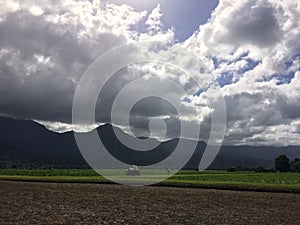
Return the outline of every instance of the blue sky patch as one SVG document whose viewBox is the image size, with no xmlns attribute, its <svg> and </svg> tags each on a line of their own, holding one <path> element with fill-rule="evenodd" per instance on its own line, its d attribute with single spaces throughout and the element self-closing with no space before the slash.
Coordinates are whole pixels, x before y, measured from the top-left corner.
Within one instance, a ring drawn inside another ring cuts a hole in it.
<svg viewBox="0 0 300 225">
<path fill-rule="evenodd" d="M 289 69 L 293 64 L 294 61 L 298 59 L 300 60 L 300 54 L 298 54 L 294 55 L 291 59 L 291 60 L 286 61 L 285 64 L 285 69 Z M 298 71 L 300 69 L 300 65 L 299 67 Z"/>
<path fill-rule="evenodd" d="M 227 72 L 222 72 L 220 76 L 217 80 L 220 86 L 223 87 L 227 85 L 232 84 L 233 77 L 233 73 L 231 72 L 225 71 Z"/>
<path fill-rule="evenodd" d="M 247 61 L 247 65 L 244 67 L 238 70 L 237 73 L 241 75 L 242 74 L 243 74 L 248 71 L 252 70 L 262 62 L 260 61 L 256 61 L 250 58 L 246 58 L 248 59 L 243 59 Z"/>
<path fill-rule="evenodd" d="M 257 80 L 257 82 L 267 82 L 273 80 L 277 80 L 276 85 L 281 85 L 290 83 L 291 81 L 295 76 L 295 72 L 293 71 L 291 72 L 290 72 L 286 74 L 274 74 L 269 77 L 265 77 L 261 80 Z"/>
<path fill-rule="evenodd" d="M 274 75 L 273 78 L 277 79 L 277 81 L 276 85 L 280 85 L 290 83 L 291 81 L 295 76 L 295 72 L 289 72 L 289 73 L 284 75 L 282 74 Z"/>
</svg>

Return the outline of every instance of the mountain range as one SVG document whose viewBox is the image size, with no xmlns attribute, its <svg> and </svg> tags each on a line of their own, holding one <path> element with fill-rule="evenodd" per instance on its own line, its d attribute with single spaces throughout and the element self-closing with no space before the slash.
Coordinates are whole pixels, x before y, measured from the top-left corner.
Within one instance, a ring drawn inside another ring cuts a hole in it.
<svg viewBox="0 0 300 225">
<path fill-rule="evenodd" d="M 39 168 L 45 167 L 66 168 L 90 168 L 83 158 L 77 146 L 73 132 L 59 133 L 52 132 L 40 124 L 30 120 L 18 120 L 4 117 L 0 117 L 0 167 L 4 168 L 11 167 L 23 167 L 28 168 L 32 167 Z M 272 147 L 274 146 L 222 146 L 218 155 L 211 165 L 210 169 L 224 169 L 231 166 L 236 166 L 252 168 L 259 165 L 271 168 L 274 164 L 274 159 L 278 156 L 284 154 L 291 159 L 300 158 L 300 146 Z M 158 143 L 158 147 L 153 150 L 146 152 L 136 151 L 128 148 L 121 143 L 115 135 L 113 129 L 113 125 L 108 124 L 97 127 L 98 133 L 104 145 L 114 157 L 123 162 L 133 165 L 146 166 L 162 160 L 170 155 L 180 139 L 174 139 L 167 141 Z M 197 146 L 192 157 L 185 166 L 186 169 L 196 169 L 198 166 L 207 143 L 198 140 Z M 134 138 L 119 130 L 122 136 L 130 140 L 134 140 Z M 188 142 L 193 142 L 190 140 L 182 140 Z"/>
</svg>

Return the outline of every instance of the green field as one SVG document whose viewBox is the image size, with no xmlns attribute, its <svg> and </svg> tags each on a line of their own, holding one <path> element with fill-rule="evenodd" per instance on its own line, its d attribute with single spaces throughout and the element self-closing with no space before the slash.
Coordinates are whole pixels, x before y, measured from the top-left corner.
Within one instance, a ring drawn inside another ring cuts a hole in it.
<svg viewBox="0 0 300 225">
<path fill-rule="evenodd" d="M 202 188 L 209 188 L 226 189 L 241 190 L 285 192 L 300 192 L 300 173 L 281 173 L 277 172 L 273 173 L 241 172 L 213 171 L 206 171 L 202 172 L 192 171 L 181 171 L 165 181 L 156 185 L 167 186 Z M 66 170 L 33 170 L 11 169 L 0 170 L 0 179 L 4 180 L 27 181 L 54 182 L 68 182 L 101 183 L 111 183 L 111 182 L 97 174 L 94 170 L 74 170 L 70 169 Z M 141 175 L 134 178 L 135 179 L 154 179 L 166 176 L 166 171 L 162 170 L 158 170 L 156 171 L 142 171 Z M 121 179 L 126 177 L 125 170 L 107 170 L 107 174 Z"/>
</svg>

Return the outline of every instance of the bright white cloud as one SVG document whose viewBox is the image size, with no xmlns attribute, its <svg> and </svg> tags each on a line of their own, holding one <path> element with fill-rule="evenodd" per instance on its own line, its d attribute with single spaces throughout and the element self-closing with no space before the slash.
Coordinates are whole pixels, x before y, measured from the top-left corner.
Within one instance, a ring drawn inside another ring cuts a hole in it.
<svg viewBox="0 0 300 225">
<path fill-rule="evenodd" d="M 35 122 L 39 123 L 43 125 L 48 129 L 54 131 L 58 133 L 63 133 L 73 131 L 75 131 L 80 133 L 84 133 L 89 132 L 94 129 L 105 124 L 98 123 L 100 124 L 92 124 L 94 125 L 86 124 L 76 124 L 78 125 L 72 124 L 59 122 L 55 122 L 43 121 L 38 120 Z"/>
<path fill-rule="evenodd" d="M 161 12 L 160 5 L 158 4 L 156 8 L 150 13 L 146 22 L 145 22 L 148 27 L 149 28 L 147 28 L 150 34 L 154 34 L 162 31 L 164 26 L 161 20 L 162 16 L 163 16 Z"/>
<path fill-rule="evenodd" d="M 268 1 L 254 0 L 233 2 L 228 0 L 223 0 L 215 10 L 210 20 L 199 28 L 190 39 L 183 45 L 201 56 L 208 57 L 214 63 L 214 67 L 211 71 L 212 75 L 225 85 L 222 89 L 226 100 L 228 112 L 228 129 L 225 144 L 273 144 L 277 145 L 300 144 L 298 134 L 289 132 L 295 129 L 295 120 L 300 117 L 298 86 L 300 65 L 299 63 L 300 47 L 299 41 L 300 37 L 299 21 L 300 7 L 297 1 L 272 0 Z"/>
</svg>

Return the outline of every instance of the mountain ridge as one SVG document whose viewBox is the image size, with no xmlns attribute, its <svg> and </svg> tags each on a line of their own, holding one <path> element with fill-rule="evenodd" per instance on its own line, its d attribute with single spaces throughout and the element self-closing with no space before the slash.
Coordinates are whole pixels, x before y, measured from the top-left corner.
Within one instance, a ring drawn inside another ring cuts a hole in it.
<svg viewBox="0 0 300 225">
<path fill-rule="evenodd" d="M 89 167 L 83 158 L 76 144 L 72 131 L 64 133 L 56 133 L 47 129 L 46 127 L 34 121 L 28 120 L 21 120 L 3 117 L 0 117 L 0 167 L 26 167 L 30 165 L 39 167 L 48 166 L 63 168 L 87 168 Z M 285 154 L 291 159 L 296 157 L 300 157 L 300 146 L 294 146 L 279 147 L 269 146 L 222 146 L 218 155 L 210 167 L 214 169 L 224 169 L 231 166 L 254 167 L 260 165 L 269 167 L 273 166 L 274 160 L 279 154 Z M 159 148 L 146 152 L 135 151 L 124 146 L 114 135 L 112 125 L 108 124 L 97 127 L 96 129 L 104 145 L 114 157 L 123 162 L 130 164 L 145 166 L 158 162 L 171 155 L 179 139 L 178 138 L 160 142 Z M 186 165 L 185 169 L 196 169 L 198 166 L 207 143 L 198 140 L 197 146 L 193 155 Z M 135 139 L 131 136 L 120 130 L 122 135 L 129 139 Z M 184 139 L 183 141 L 193 141 Z"/>
</svg>

